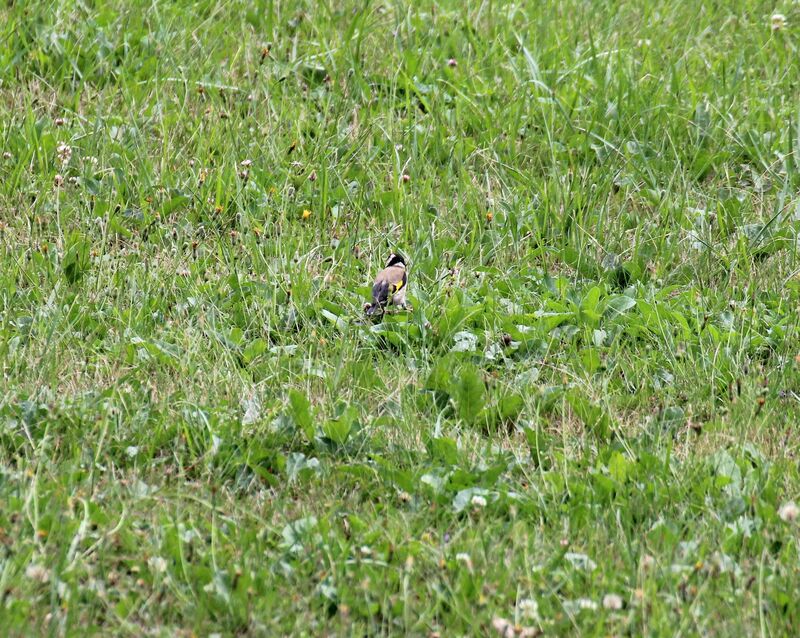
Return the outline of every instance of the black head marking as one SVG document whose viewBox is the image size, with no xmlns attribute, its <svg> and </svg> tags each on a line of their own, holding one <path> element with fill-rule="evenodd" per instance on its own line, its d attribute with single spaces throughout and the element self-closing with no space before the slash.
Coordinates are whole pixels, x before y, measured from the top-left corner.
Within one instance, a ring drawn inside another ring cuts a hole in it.
<svg viewBox="0 0 800 638">
<path fill-rule="evenodd" d="M 387 261 L 386 266 L 387 268 L 398 264 L 406 265 L 405 258 L 401 254 L 392 252 Z"/>
</svg>

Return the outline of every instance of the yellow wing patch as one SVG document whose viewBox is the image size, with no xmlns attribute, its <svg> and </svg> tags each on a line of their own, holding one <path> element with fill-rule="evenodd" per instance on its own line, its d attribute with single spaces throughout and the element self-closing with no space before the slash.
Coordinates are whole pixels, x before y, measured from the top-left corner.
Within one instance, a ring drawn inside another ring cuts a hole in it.
<svg viewBox="0 0 800 638">
<path fill-rule="evenodd" d="M 401 289 L 404 285 L 404 283 L 402 279 L 394 284 L 393 285 L 393 293 L 395 293 Z"/>
</svg>

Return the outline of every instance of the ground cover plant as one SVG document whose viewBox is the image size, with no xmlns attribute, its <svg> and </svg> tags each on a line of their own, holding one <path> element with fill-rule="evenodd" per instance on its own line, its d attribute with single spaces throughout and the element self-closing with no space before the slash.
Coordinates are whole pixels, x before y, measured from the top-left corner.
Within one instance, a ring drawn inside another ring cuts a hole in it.
<svg viewBox="0 0 800 638">
<path fill-rule="evenodd" d="M 791 3 L 572 0 L 532 2 L 242 2 L 64 2 L 6 2 L 0 32 L 0 617 L 5 635 L 789 635 L 798 625 L 798 353 L 800 178 L 797 159 L 800 8 Z M 367 321 L 362 311 L 374 275 L 395 248 L 409 258 L 409 310 Z"/>
</svg>

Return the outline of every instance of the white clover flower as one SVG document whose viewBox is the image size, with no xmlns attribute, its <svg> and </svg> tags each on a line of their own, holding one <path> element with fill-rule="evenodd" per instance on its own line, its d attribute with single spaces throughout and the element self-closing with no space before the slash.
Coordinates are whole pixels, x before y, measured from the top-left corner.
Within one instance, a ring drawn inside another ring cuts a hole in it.
<svg viewBox="0 0 800 638">
<path fill-rule="evenodd" d="M 771 30 L 774 32 L 779 31 L 783 29 L 787 26 L 786 16 L 780 13 L 776 13 L 771 16 Z"/>
<path fill-rule="evenodd" d="M 778 514 L 781 519 L 786 522 L 794 522 L 800 515 L 800 509 L 793 501 L 789 501 L 780 506 Z"/>
<path fill-rule="evenodd" d="M 486 498 L 480 495 L 473 495 L 470 502 L 472 506 L 477 509 L 486 507 L 487 503 Z"/>
<path fill-rule="evenodd" d="M 70 146 L 62 143 L 56 148 L 59 160 L 63 164 L 67 164 L 70 160 L 72 156 L 72 150 Z"/>
<path fill-rule="evenodd" d="M 612 610 L 618 610 L 622 609 L 623 605 L 623 599 L 618 594 L 610 593 L 604 596 L 602 600 L 602 604 L 605 609 Z"/>
<path fill-rule="evenodd" d="M 163 558 L 159 556 L 153 556 L 148 559 L 148 565 L 154 572 L 159 573 L 165 573 L 167 570 L 167 561 Z"/>
<path fill-rule="evenodd" d="M 495 617 L 492 621 L 492 625 L 496 632 L 503 638 L 511 638 L 515 637 L 514 624 L 507 619 L 500 617 Z"/>
<path fill-rule="evenodd" d="M 517 606 L 522 616 L 529 619 L 538 619 L 538 602 L 533 599 L 527 598 L 519 601 Z"/>
<path fill-rule="evenodd" d="M 456 556 L 456 561 L 462 563 L 466 566 L 468 570 L 472 571 L 473 565 L 470 555 L 467 553 L 458 553 Z"/>
<path fill-rule="evenodd" d="M 39 564 L 33 563 L 26 568 L 25 574 L 27 578 L 43 583 L 49 582 L 50 574 L 48 569 Z"/>
<path fill-rule="evenodd" d="M 563 601 L 564 608 L 570 613 L 577 613 L 585 610 L 592 611 L 596 611 L 599 607 L 598 603 L 591 599 L 587 598 L 580 598 L 573 600 L 567 600 Z"/>
</svg>

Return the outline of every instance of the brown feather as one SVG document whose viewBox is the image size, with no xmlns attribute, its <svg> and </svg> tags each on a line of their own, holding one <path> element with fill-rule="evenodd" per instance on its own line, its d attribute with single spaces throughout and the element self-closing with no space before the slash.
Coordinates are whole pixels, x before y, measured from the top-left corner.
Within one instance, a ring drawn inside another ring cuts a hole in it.
<svg viewBox="0 0 800 638">
<path fill-rule="evenodd" d="M 368 314 L 373 314 L 377 309 L 382 308 L 390 303 L 394 294 L 401 290 L 404 286 L 406 282 L 406 270 L 404 264 L 395 264 L 380 271 L 375 279 L 372 291 L 373 302 L 368 311 Z"/>
</svg>

